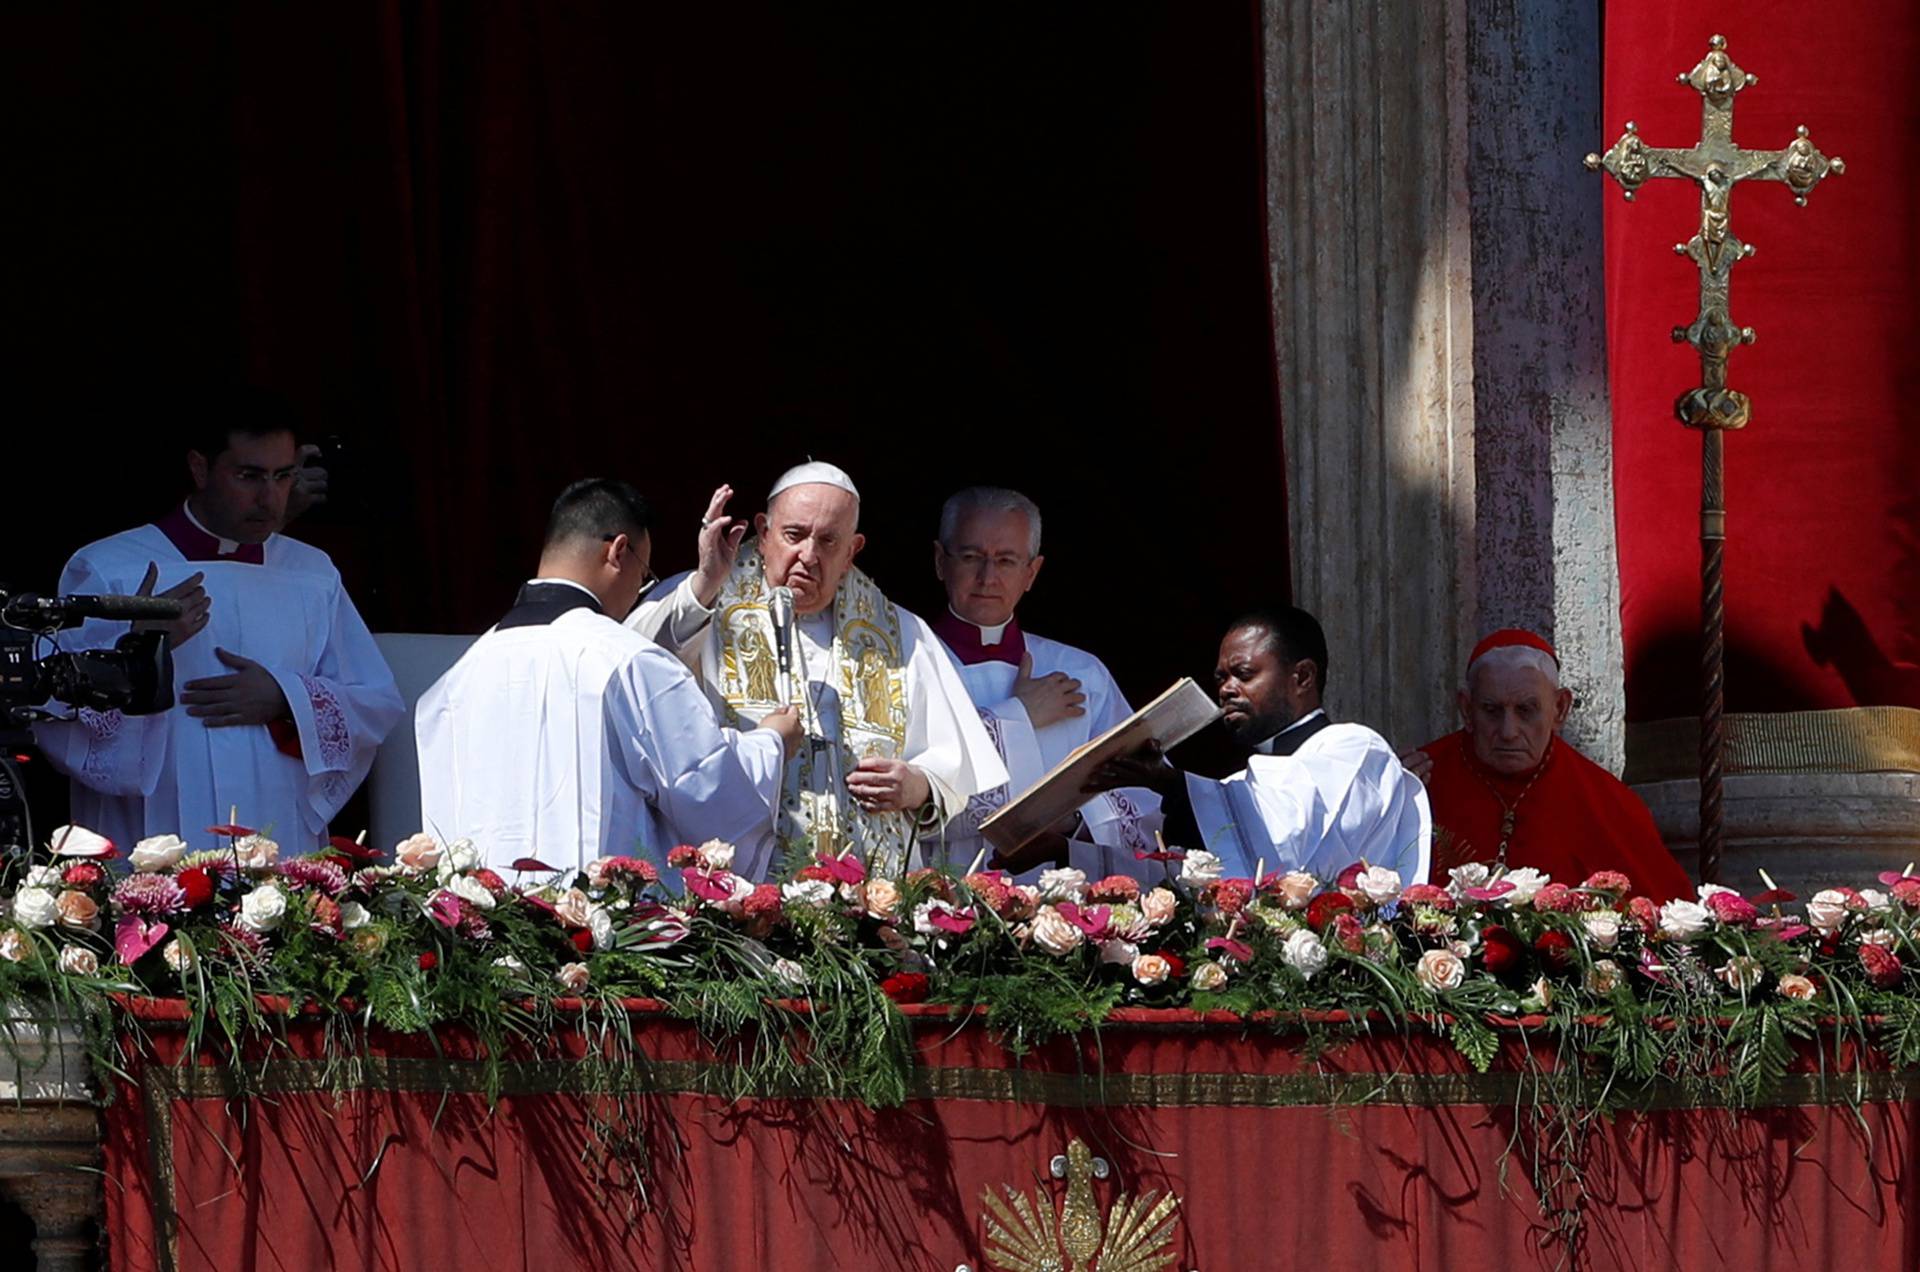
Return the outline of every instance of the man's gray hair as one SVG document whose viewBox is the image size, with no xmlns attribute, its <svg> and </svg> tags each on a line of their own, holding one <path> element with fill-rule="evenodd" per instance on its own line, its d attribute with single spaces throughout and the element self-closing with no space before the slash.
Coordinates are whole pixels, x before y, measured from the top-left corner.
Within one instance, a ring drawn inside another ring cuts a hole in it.
<svg viewBox="0 0 1920 1272">
<path fill-rule="evenodd" d="M 1042 523 L 1040 510 L 1034 502 L 1025 495 L 1011 489 L 986 486 L 976 486 L 964 489 L 951 496 L 943 505 L 939 526 L 939 540 L 944 546 L 953 547 L 960 521 L 967 515 L 980 512 L 1020 513 L 1026 516 L 1029 529 L 1029 555 L 1039 556 L 1042 539 Z"/>
<path fill-rule="evenodd" d="M 1541 672 L 1556 691 L 1560 686 L 1559 668 L 1552 657 L 1541 650 L 1527 646 L 1515 645 L 1503 645 L 1490 650 L 1468 666 L 1462 688 L 1470 692 L 1474 671 L 1483 668 L 1509 669 L 1528 666 Z"/>
</svg>

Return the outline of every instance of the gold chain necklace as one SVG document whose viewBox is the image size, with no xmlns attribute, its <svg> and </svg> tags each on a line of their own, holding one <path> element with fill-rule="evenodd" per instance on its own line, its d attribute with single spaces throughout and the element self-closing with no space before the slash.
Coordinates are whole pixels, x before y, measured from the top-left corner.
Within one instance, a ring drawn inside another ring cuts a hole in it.
<svg viewBox="0 0 1920 1272">
<path fill-rule="evenodd" d="M 1469 754 L 1469 768 L 1500 804 L 1503 811 L 1499 841 L 1495 865 L 1505 867 L 1510 843 L 1515 830 L 1519 806 L 1546 770 L 1552 758 L 1553 750 L 1550 741 L 1547 755 L 1510 804 L 1499 790 L 1481 771 L 1477 760 Z"/>
</svg>

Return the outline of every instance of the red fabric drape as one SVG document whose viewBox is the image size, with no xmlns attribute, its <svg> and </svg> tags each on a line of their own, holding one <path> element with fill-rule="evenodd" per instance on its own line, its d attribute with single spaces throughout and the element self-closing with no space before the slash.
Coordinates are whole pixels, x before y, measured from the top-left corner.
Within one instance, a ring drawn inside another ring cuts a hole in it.
<svg viewBox="0 0 1920 1272">
<path fill-rule="evenodd" d="M 567 480 L 598 471 L 630 478 L 658 502 L 655 564 L 663 573 L 691 565 L 697 516 L 714 484 L 730 480 L 752 512 L 776 472 L 810 453 L 846 464 L 866 492 L 867 566 L 902 604 L 932 614 L 940 596 L 927 559 L 941 498 L 969 481 L 1012 483 L 1045 509 L 1049 569 L 1024 616 L 1033 630 L 1098 649 L 1133 694 L 1157 693 L 1175 672 L 1209 668 L 1224 616 L 1287 592 L 1284 494 L 1267 311 L 1257 28 L 1246 5 L 956 12 L 688 6 L 386 3 L 350 9 L 111 12 L 54 7 L 11 17 L 1 45 L 12 197 L 0 212 L 16 251 L 5 293 L 12 422 L 25 434 L 86 445 L 39 482 L 16 482 L 15 528 L 33 526 L 0 572 L 43 588 L 78 544 L 155 514 L 184 477 L 163 428 L 181 414 L 180 382 L 241 372 L 332 407 L 315 432 L 343 437 L 333 508 L 297 528 L 332 552 L 375 629 L 475 631 L 497 618 L 532 565 L 548 501 Z M 1170 590 L 1210 598 L 1139 623 L 1140 597 Z"/>
<path fill-rule="evenodd" d="M 1115 1168 L 1094 1190 L 1103 1219 L 1117 1194 L 1170 1189 L 1181 1197 L 1178 1267 L 1349 1269 L 1566 1266 L 1528 1177 L 1531 1089 L 1423 1107 L 1300 1096 L 1288 1107 L 1259 1106 L 1316 1068 L 1301 1058 L 1300 1038 L 1225 1023 L 1201 1026 L 1190 1013 L 1133 1013 L 1092 1045 L 1048 1047 L 1019 1070 L 1035 1102 L 990 1098 L 972 1087 L 1014 1063 L 975 1026 L 923 1025 L 922 1056 L 950 1094 L 879 1114 L 856 1104 L 664 1095 L 647 1100 L 632 1141 L 652 1155 L 644 1198 L 632 1181 L 608 1184 L 588 1108 L 576 1096 L 510 1095 L 491 1111 L 479 1095 L 387 1090 L 346 1096 L 286 1093 L 236 1104 L 214 1097 L 170 1101 L 171 1125 L 157 1140 L 138 1092 L 107 1109 L 107 1221 L 113 1268 L 131 1272 L 159 1265 L 150 1210 L 156 1143 L 164 1150 L 179 1211 L 178 1268 L 240 1270 L 449 1267 L 462 1269 L 982 1267 L 980 1192 L 1006 1183 L 1030 1191 L 1076 1134 Z M 1741 1115 L 1713 1109 L 1624 1117 L 1597 1135 L 1565 1200 L 1581 1207 L 1581 1268 L 1736 1267 L 1755 1270 L 1915 1267 L 1920 1240 L 1913 1218 L 1915 1104 L 1867 1102 L 1860 1124 L 1846 1107 L 1813 1105 Z M 1422 1037 L 1333 1047 L 1320 1061 L 1352 1100 L 1393 1070 L 1429 1075 L 1429 1093 L 1475 1080 L 1449 1044 Z M 710 1057 L 683 1025 L 657 1021 L 642 1028 L 641 1045 L 658 1064 Z M 385 1039 L 379 1053 L 428 1057 L 423 1039 Z M 317 1030 L 295 1030 L 293 1055 L 314 1055 Z M 1127 1082 L 1152 1074 L 1151 1104 Z M 161 1056 L 177 1055 L 178 1035 L 160 1035 Z M 1045 1181 L 1055 1206 L 1065 1185 Z"/>
<path fill-rule="evenodd" d="M 1780 149 L 1803 122 L 1824 152 L 1847 159 L 1847 174 L 1822 184 L 1801 209 L 1781 184 L 1742 183 L 1733 194 L 1733 231 L 1759 251 L 1732 272 L 1732 317 L 1758 332 L 1758 343 L 1733 354 L 1729 383 L 1754 399 L 1753 423 L 1727 438 L 1727 707 L 1736 712 L 1920 703 L 1920 366 L 1912 312 L 1920 284 L 1920 94 L 1920 9 L 1908 0 L 1864 0 L 1834 7 L 1761 0 L 1732 7 L 1661 0 L 1613 0 L 1605 8 L 1605 147 L 1632 118 L 1650 146 L 1689 147 L 1699 136 L 1700 96 L 1673 80 L 1705 54 L 1711 34 L 1725 34 L 1733 60 L 1760 80 L 1735 99 L 1734 139 L 1747 148 Z M 1608 182 L 1606 259 L 1619 549 L 1631 719 L 1690 716 L 1697 708 L 1699 438 L 1674 422 L 1672 401 L 1699 382 L 1696 352 L 1670 342 L 1669 328 L 1690 324 L 1699 306 L 1695 267 L 1670 251 L 1698 226 L 1698 190 L 1689 182 L 1654 180 L 1628 205 Z"/>
</svg>

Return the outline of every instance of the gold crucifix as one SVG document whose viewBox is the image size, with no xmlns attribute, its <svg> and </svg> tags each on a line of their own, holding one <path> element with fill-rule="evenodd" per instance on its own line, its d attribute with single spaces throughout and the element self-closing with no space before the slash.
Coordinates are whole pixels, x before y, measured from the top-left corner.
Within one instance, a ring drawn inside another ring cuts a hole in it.
<svg viewBox="0 0 1920 1272">
<path fill-rule="evenodd" d="M 1700 279 L 1700 309 L 1691 326 L 1673 328 L 1673 340 L 1692 343 L 1701 357 L 1701 385 L 1680 396 L 1675 410 L 1682 423 L 1703 433 L 1702 521 L 1702 685 L 1699 871 L 1703 883 L 1717 881 L 1723 836 L 1721 799 L 1724 624 L 1722 573 L 1725 533 L 1723 432 L 1743 427 L 1750 419 L 1751 400 L 1727 386 L 1727 361 L 1734 347 L 1755 340 L 1754 329 L 1735 326 L 1728 309 L 1731 268 L 1756 250 L 1732 234 L 1729 201 L 1735 184 L 1751 179 L 1787 183 L 1799 206 L 1826 175 L 1844 173 L 1843 161 L 1823 155 L 1811 142 L 1805 125 L 1784 149 L 1773 151 L 1742 150 L 1731 138 L 1734 96 L 1758 81 L 1730 60 L 1724 37 L 1715 34 L 1706 57 L 1677 80 L 1702 94 L 1701 139 L 1689 150 L 1646 146 L 1632 121 L 1605 155 L 1589 154 L 1584 162 L 1589 170 L 1605 169 L 1620 183 L 1628 201 L 1647 180 L 1670 177 L 1692 180 L 1701 188 L 1700 226 L 1693 238 L 1673 250 L 1696 261 Z"/>
</svg>

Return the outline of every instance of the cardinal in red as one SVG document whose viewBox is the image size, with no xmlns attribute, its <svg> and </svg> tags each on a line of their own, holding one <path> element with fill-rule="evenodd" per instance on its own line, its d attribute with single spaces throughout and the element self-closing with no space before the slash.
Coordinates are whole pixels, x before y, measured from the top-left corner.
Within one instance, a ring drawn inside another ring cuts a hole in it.
<svg viewBox="0 0 1920 1272">
<path fill-rule="evenodd" d="M 1545 639 L 1522 629 L 1506 629 L 1489 635 L 1473 650 L 1458 703 L 1464 727 L 1402 757 L 1428 787 L 1436 834 L 1430 875 L 1444 885 L 1452 867 L 1473 862 L 1536 869 L 1573 886 L 1600 870 L 1625 872 L 1639 892 L 1657 901 L 1690 896 L 1694 889 L 1686 873 L 1663 844 L 1646 805 L 1623 783 L 1559 736 L 1572 706 L 1572 694 L 1560 686 L 1557 654 Z"/>
</svg>

